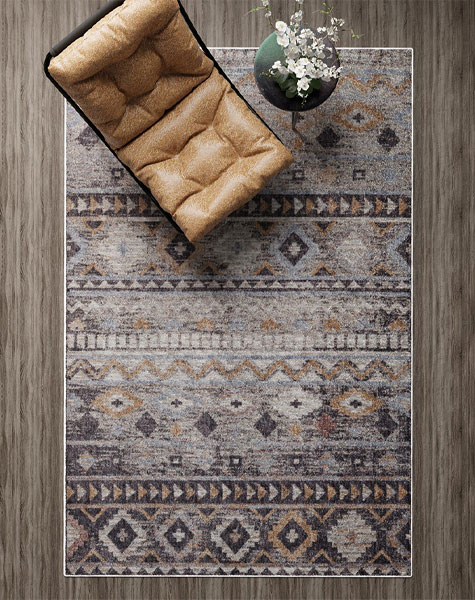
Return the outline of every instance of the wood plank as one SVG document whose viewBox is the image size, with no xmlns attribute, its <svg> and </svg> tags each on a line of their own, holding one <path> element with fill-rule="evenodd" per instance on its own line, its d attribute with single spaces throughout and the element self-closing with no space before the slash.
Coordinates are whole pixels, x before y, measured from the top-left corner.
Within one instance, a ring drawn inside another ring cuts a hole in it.
<svg viewBox="0 0 475 600">
<path fill-rule="evenodd" d="M 0 7 L 2 71 L 0 109 L 2 127 L 0 197 L 1 256 L 2 266 L 0 293 L 1 487 L 1 585 L 5 599 L 103 598 L 133 599 L 160 598 L 371 598 L 469 599 L 474 597 L 473 485 L 474 467 L 473 423 L 474 376 L 474 279 L 473 268 L 475 231 L 473 199 L 474 105 L 474 70 L 473 35 L 475 4 L 472 0 L 334 0 L 335 11 L 365 36 L 342 45 L 414 47 L 415 66 L 415 188 L 415 255 L 414 480 L 414 576 L 410 579 L 207 579 L 64 578 L 62 574 L 62 433 L 63 195 L 62 172 L 63 134 L 61 97 L 42 74 L 41 61 L 48 48 L 101 5 L 97 0 L 2 0 Z M 258 46 L 269 30 L 262 16 L 246 14 L 259 0 L 185 0 L 185 7 L 209 46 Z M 275 15 L 287 16 L 293 3 L 280 1 L 272 3 Z M 307 0 L 307 16 L 321 4 Z"/>
</svg>

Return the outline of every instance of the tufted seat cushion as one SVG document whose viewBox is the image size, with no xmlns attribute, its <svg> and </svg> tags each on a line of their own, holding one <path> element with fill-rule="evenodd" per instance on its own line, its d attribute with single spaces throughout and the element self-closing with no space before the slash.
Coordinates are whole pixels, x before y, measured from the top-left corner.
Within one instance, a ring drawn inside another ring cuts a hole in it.
<svg viewBox="0 0 475 600">
<path fill-rule="evenodd" d="M 277 173 L 293 161 L 290 153 L 269 129 L 249 108 L 202 50 L 184 19 L 177 0 L 125 0 L 51 60 L 48 69 L 51 76 L 80 108 L 118 157 L 147 188 L 163 209 L 169 213 L 191 242 L 197 241 L 228 215 L 248 201 Z"/>
<path fill-rule="evenodd" d="M 163 118 L 142 135 L 118 151 L 119 158 L 134 171 L 149 188 L 165 210 L 170 213 L 189 239 L 198 239 L 209 231 L 230 212 L 250 199 L 261 189 L 275 172 L 276 165 L 280 165 L 284 154 L 282 147 L 270 130 L 250 111 L 244 101 L 235 94 L 227 80 L 214 69 L 210 77 L 194 90 Z"/>
</svg>

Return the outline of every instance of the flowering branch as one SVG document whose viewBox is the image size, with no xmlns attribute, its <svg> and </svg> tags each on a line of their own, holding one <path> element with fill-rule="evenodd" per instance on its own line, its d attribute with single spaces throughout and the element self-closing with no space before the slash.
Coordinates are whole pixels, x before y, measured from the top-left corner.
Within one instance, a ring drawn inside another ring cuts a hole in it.
<svg viewBox="0 0 475 600">
<path fill-rule="evenodd" d="M 262 2 L 263 7 L 265 10 L 265 16 L 269 22 L 272 27 L 274 27 L 274 24 L 272 20 L 272 14 L 270 8 L 270 0 L 261 0 Z"/>
<path fill-rule="evenodd" d="M 333 8 L 324 3 L 321 13 L 330 18 L 330 25 L 316 28 L 317 36 L 311 29 L 302 26 L 303 14 L 303 0 L 296 0 L 296 7 L 289 24 L 279 20 L 274 24 L 272 20 L 272 14 L 270 9 L 269 0 L 261 0 L 265 15 L 275 31 L 277 43 L 282 49 L 285 59 L 281 61 L 276 61 L 269 70 L 268 76 L 275 80 L 288 98 L 299 96 L 304 104 L 308 96 L 315 90 L 320 89 L 322 81 L 328 81 L 339 78 L 341 67 L 329 66 L 324 62 L 326 45 L 324 41 L 328 39 L 335 43 L 339 41 L 339 32 L 343 30 L 344 21 L 332 16 Z M 353 37 L 358 37 L 351 29 Z"/>
</svg>

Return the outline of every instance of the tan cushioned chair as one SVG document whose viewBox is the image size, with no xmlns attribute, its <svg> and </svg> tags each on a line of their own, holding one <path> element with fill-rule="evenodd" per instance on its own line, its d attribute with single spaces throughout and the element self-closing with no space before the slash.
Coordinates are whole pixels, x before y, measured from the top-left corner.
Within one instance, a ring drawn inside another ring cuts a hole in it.
<svg viewBox="0 0 475 600">
<path fill-rule="evenodd" d="M 251 199 L 271 178 L 292 162 L 291 154 L 230 84 L 204 45 L 200 47 L 197 36 L 178 0 L 114 0 L 111 8 L 89 28 L 72 35 L 74 41 L 63 43 L 55 57 L 53 49 L 45 62 L 46 72 L 121 161 L 192 242 L 197 241 L 227 216 Z"/>
</svg>

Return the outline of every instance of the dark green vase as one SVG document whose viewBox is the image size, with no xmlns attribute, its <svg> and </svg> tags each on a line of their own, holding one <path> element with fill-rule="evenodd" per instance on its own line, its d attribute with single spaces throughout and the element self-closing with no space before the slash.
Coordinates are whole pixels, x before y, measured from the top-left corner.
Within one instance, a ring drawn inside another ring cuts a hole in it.
<svg viewBox="0 0 475 600">
<path fill-rule="evenodd" d="M 257 85 L 261 93 L 270 103 L 279 108 L 284 110 L 298 112 L 312 109 L 323 103 L 331 95 L 335 88 L 338 80 L 334 79 L 327 82 L 322 80 L 320 90 L 315 90 L 308 96 L 304 105 L 302 107 L 302 98 L 296 96 L 293 98 L 287 98 L 285 94 L 280 88 L 278 84 L 266 74 L 274 63 L 275 61 L 280 60 L 283 64 L 285 60 L 284 52 L 277 42 L 276 32 L 272 32 L 263 42 L 257 51 L 254 66 L 254 73 Z M 340 64 L 334 45 L 331 41 L 326 40 L 325 58 L 321 60 L 329 66 L 334 66 L 338 67 Z"/>
</svg>

